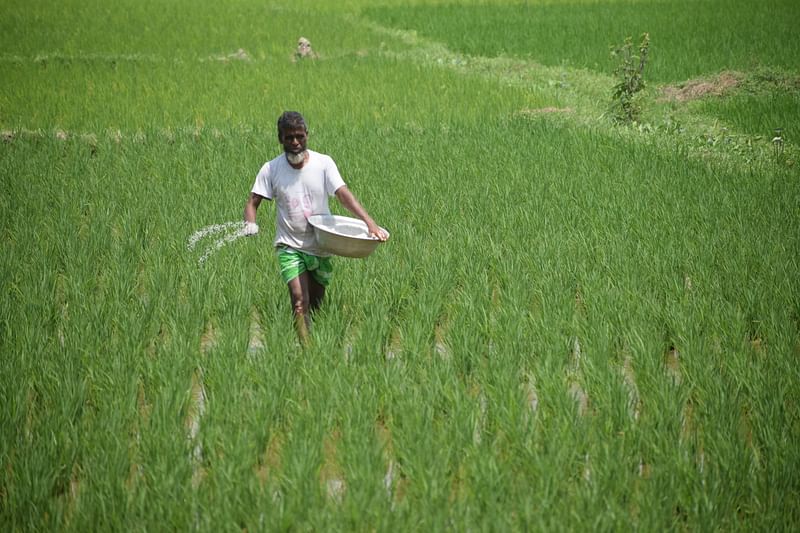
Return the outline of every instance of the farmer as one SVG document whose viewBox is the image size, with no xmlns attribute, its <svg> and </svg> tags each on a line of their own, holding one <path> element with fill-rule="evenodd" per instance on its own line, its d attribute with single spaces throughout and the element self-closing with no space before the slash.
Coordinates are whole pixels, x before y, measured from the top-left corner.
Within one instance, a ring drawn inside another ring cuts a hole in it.
<svg viewBox="0 0 800 533">
<path fill-rule="evenodd" d="M 285 153 L 262 165 L 244 209 L 244 231 L 246 235 L 256 235 L 259 230 L 256 220 L 257 209 L 264 198 L 276 201 L 276 233 L 274 241 L 282 278 L 288 286 L 298 336 L 303 344 L 307 344 L 310 325 L 310 314 L 320 306 L 333 271 L 329 255 L 317 247 L 313 230 L 307 220 L 311 215 L 330 214 L 327 197 L 335 195 L 343 206 L 366 223 L 370 235 L 384 241 L 389 237 L 373 220 L 345 184 L 332 157 L 307 149 L 308 131 L 304 118 L 297 112 L 287 111 L 280 116 L 277 123 L 278 139 Z"/>
</svg>

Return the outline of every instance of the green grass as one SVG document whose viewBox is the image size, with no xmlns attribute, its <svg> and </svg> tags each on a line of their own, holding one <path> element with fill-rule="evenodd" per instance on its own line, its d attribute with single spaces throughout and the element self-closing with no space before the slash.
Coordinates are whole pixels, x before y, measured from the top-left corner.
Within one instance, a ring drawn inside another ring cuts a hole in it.
<svg viewBox="0 0 800 533">
<path fill-rule="evenodd" d="M 125 23 L 120 11 L 89 4 L 9 9 L 0 72 L 0 171 L 4 193 L 0 198 L 0 432 L 0 528 L 8 531 L 39 529 L 363 530 L 794 529 L 798 522 L 800 299 L 797 272 L 800 187 L 796 167 L 767 158 L 738 159 L 723 151 L 697 152 L 694 139 L 657 130 L 644 134 L 608 126 L 599 101 L 590 112 L 537 113 L 583 93 L 584 74 L 564 67 L 569 87 L 551 87 L 517 65 L 440 63 L 423 44 L 377 30 L 359 16 L 367 3 L 325 8 L 319 14 L 241 1 L 238 13 L 211 5 L 130 4 L 132 20 L 173 28 L 154 13 L 184 10 L 186 20 L 162 46 L 148 33 L 114 42 L 109 36 Z M 366 260 L 336 259 L 334 279 L 307 350 L 299 349 L 271 245 L 273 206 L 262 203 L 260 236 L 233 241 L 197 264 L 219 235 L 205 238 L 190 250 L 186 241 L 201 227 L 238 219 L 260 164 L 278 153 L 273 122 L 283 108 L 300 109 L 309 119 L 311 148 L 333 155 L 352 190 L 393 238 Z M 714 110 L 712 100 L 697 102 L 682 112 L 746 117 L 730 124 L 744 135 L 774 102 L 738 95 Z M 296 37 L 305 31 L 323 58 L 299 63 L 289 61 Z M 208 60 L 239 47 L 247 48 L 251 62 Z M 777 118 L 792 118 L 792 99 L 778 94 Z M 97 12 L 107 25 L 67 27 Z M 274 40 L 257 16 L 275 13 Z M 202 39 L 217 20 L 237 26 Z M 44 30 L 71 36 L 47 43 Z M 342 37 L 331 18 L 353 29 Z"/>
<path fill-rule="evenodd" d="M 181 1 L 165 3 L 157 0 L 139 2 L 124 0 L 111 7 L 101 1 L 69 2 L 56 6 L 45 0 L 29 2 L 10 0 L 0 26 L 2 30 L 3 54 L 25 56 L 47 54 L 92 54 L 158 58 L 171 62 L 175 60 L 194 60 L 198 57 L 232 53 L 243 47 L 253 58 L 288 58 L 300 34 L 319 35 L 311 43 L 329 51 L 373 45 L 353 30 L 351 23 L 331 6 L 316 10 L 318 15 L 301 17 L 302 7 L 288 8 L 280 4 L 257 3 L 237 0 L 216 6 L 204 4 L 200 9 L 192 2 Z M 341 32 L 340 36 L 324 30 L 334 19 Z"/>
<path fill-rule="evenodd" d="M 5 91 L 0 106 L 0 114 L 7 126 L 34 129 L 59 128 L 99 134 L 109 130 L 167 129 L 204 127 L 221 129 L 263 127 L 268 129 L 271 147 L 275 120 L 282 110 L 298 101 L 294 91 L 301 90 L 305 95 L 305 112 L 315 126 L 343 122 L 361 129 L 412 125 L 424 129 L 430 124 L 479 120 L 481 116 L 513 112 L 547 102 L 543 98 L 477 81 L 465 85 L 457 74 L 426 66 L 353 56 L 309 65 L 291 63 L 287 56 L 283 61 L 190 63 L 91 60 L 44 62 L 10 62 L 0 64 L 0 70 L 8 80 L 18 80 Z M 409 80 L 416 80 L 408 90 L 387 92 L 384 87 L 405 87 Z M 479 96 L 491 92 L 497 95 L 496 99 L 483 99 Z M 350 73 L 348 81 L 339 79 L 343 71 Z M 282 83 L 291 83 L 285 90 Z"/>
<path fill-rule="evenodd" d="M 771 139 L 779 133 L 775 130 L 781 130 L 780 134 L 784 139 L 793 141 L 800 138 L 800 96 L 796 93 L 775 92 L 758 94 L 751 94 L 743 92 L 724 99 L 712 98 L 697 102 L 695 106 L 698 111 L 716 117 L 731 125 L 732 130 Z"/>
<path fill-rule="evenodd" d="M 406 7 L 376 7 L 365 10 L 365 15 L 384 25 L 412 30 L 466 54 L 480 56 L 507 56 L 533 59 L 547 65 L 591 69 L 611 74 L 615 65 L 609 56 L 609 47 L 622 44 L 629 35 L 637 44 L 642 33 L 649 32 L 651 37 L 650 56 L 646 79 L 658 82 L 679 81 L 727 69 L 749 70 L 760 65 L 797 69 L 800 55 L 800 40 L 796 37 L 793 24 L 800 14 L 796 3 L 790 0 L 773 0 L 758 3 L 723 0 L 643 2 L 611 0 L 607 2 L 574 3 L 510 3 L 506 5 L 433 5 Z"/>
</svg>

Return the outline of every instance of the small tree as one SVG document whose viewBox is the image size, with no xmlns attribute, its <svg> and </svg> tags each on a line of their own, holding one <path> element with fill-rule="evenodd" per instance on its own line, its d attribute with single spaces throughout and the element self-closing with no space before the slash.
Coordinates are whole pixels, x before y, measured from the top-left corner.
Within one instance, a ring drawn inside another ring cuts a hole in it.
<svg viewBox="0 0 800 533">
<path fill-rule="evenodd" d="M 611 52 L 612 57 L 619 58 L 620 62 L 613 74 L 619 79 L 613 90 L 612 111 L 615 122 L 622 123 L 629 123 L 637 120 L 641 110 L 635 100 L 636 94 L 645 88 L 643 73 L 647 61 L 649 50 L 649 33 L 644 33 L 638 49 L 638 55 L 635 55 L 631 37 L 626 38 L 624 44 L 620 46 L 612 47 Z"/>
</svg>

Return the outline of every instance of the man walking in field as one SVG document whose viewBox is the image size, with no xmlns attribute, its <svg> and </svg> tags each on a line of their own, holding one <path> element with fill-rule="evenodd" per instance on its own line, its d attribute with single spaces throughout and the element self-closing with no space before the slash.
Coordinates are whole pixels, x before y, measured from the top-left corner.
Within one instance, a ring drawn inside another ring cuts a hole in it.
<svg viewBox="0 0 800 533">
<path fill-rule="evenodd" d="M 370 235 L 385 242 L 387 235 L 377 225 L 346 186 L 332 157 L 307 149 L 308 132 L 304 118 L 298 112 L 286 111 L 279 117 L 277 125 L 279 142 L 283 147 L 284 153 L 264 164 L 258 174 L 244 209 L 245 235 L 255 235 L 259 230 L 256 220 L 257 209 L 264 198 L 276 201 L 276 234 L 274 240 L 282 277 L 288 287 L 298 335 L 303 344 L 307 343 L 310 324 L 310 314 L 320 306 L 332 274 L 331 260 L 328 254 L 318 248 L 312 226 L 308 222 L 308 217 L 318 214 L 330 214 L 327 197 L 335 196 L 344 207 L 366 223 Z"/>
</svg>

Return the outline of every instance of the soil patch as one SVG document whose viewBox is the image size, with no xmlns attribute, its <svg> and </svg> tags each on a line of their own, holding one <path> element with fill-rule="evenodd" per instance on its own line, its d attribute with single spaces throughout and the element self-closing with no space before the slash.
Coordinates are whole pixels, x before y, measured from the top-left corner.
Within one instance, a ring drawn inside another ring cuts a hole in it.
<svg viewBox="0 0 800 533">
<path fill-rule="evenodd" d="M 700 78 L 687 81 L 677 85 L 670 85 L 663 87 L 661 91 L 664 99 L 670 101 L 675 101 L 684 102 L 701 98 L 709 95 L 716 96 L 720 96 L 724 94 L 728 91 L 738 86 L 744 81 L 745 77 L 743 73 L 732 71 L 725 71 L 711 78 Z"/>
</svg>

